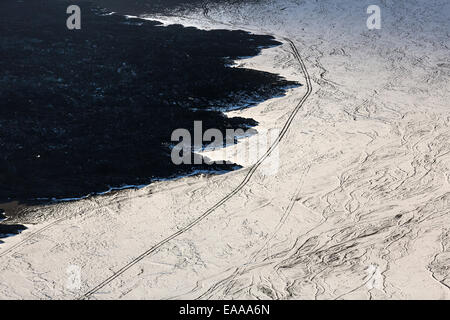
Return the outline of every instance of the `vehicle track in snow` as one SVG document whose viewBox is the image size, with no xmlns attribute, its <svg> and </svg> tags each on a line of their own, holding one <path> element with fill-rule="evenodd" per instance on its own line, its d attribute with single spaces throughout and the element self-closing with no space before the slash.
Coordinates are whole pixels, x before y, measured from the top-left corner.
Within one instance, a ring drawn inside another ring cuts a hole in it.
<svg viewBox="0 0 450 320">
<path fill-rule="evenodd" d="M 176 232 L 162 240 L 132 260 L 103 281 L 78 298 L 79 300 L 87 299 L 109 284 L 135 265 L 147 257 L 155 253 L 163 246 L 169 242 L 190 230 L 208 217 L 217 209 L 227 202 L 242 190 L 246 186 L 257 170 L 271 154 L 284 138 L 297 114 L 300 111 L 312 92 L 312 84 L 310 76 L 303 60 L 294 42 L 288 38 L 283 38 L 290 46 L 295 59 L 296 59 L 300 66 L 306 82 L 306 88 L 307 90 L 305 94 L 290 114 L 280 133 L 273 143 L 263 156 L 252 166 L 240 184 L 236 188 L 197 218 Z"/>
</svg>

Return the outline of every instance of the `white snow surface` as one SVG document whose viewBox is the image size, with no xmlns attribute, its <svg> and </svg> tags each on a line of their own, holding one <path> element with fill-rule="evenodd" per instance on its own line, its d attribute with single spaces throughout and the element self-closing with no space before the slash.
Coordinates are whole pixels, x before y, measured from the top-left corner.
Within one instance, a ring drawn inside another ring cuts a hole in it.
<svg viewBox="0 0 450 320">
<path fill-rule="evenodd" d="M 450 89 L 449 21 L 450 2 L 446 0 L 416 1 L 380 1 L 382 29 L 368 31 L 366 9 L 373 1 L 323 0 L 281 0 L 255 5 L 211 7 L 207 18 L 200 11 L 176 17 L 156 17 L 166 23 L 180 23 L 205 29 L 229 28 L 274 35 L 284 45 L 264 50 L 258 57 L 237 61 L 238 66 L 278 73 L 290 80 L 297 80 L 304 86 L 290 90 L 287 96 L 266 101 L 256 107 L 228 113 L 256 119 L 260 124 L 257 130 L 283 128 L 302 98 L 307 97 L 278 146 L 280 164 L 277 172 L 269 175 L 258 169 L 246 180 L 253 166 L 218 176 L 203 175 L 156 183 L 138 190 L 125 190 L 35 209 L 28 222 L 29 229 L 0 245 L 0 298 L 7 299 L 192 299 L 448 299 L 450 283 L 448 260 L 450 253 Z M 307 79 L 288 39 L 295 45 L 311 78 L 312 91 L 308 97 Z M 75 286 L 71 265 L 80 267 L 80 286 Z"/>
</svg>

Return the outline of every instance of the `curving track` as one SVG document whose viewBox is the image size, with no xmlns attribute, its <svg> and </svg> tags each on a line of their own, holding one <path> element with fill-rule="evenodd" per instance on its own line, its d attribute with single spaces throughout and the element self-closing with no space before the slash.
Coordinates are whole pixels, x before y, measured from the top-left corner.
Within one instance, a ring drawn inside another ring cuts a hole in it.
<svg viewBox="0 0 450 320">
<path fill-rule="evenodd" d="M 267 151 L 249 170 L 240 184 L 231 192 L 193 221 L 175 233 L 156 244 L 128 263 L 118 270 L 112 275 L 84 294 L 77 299 L 86 299 L 93 295 L 107 285 L 145 258 L 158 251 L 162 246 L 193 228 L 213 213 L 217 209 L 231 199 L 245 187 L 253 176 L 256 171 L 271 154 L 281 142 L 287 133 L 295 117 L 311 94 L 312 92 L 312 86 L 310 77 L 306 67 L 299 53 L 297 48 L 292 40 L 288 38 L 283 38 L 291 47 L 292 53 L 299 64 L 306 81 L 307 92 L 305 94 L 290 114 L 279 135 Z M 64 221 L 71 217 L 63 217 L 54 221 L 30 234 L 21 241 L 8 248 L 0 253 L 0 258 L 14 251 L 45 231 Z M 205 17 L 209 19 L 207 6 L 204 10 Z M 95 211 L 102 207 L 92 210 Z"/>
<path fill-rule="evenodd" d="M 217 209 L 232 198 L 246 186 L 256 171 L 280 143 L 287 133 L 293 121 L 297 114 L 302 108 L 304 104 L 312 93 L 312 85 L 310 77 L 306 67 L 299 53 L 297 48 L 292 40 L 288 38 L 283 38 L 291 47 L 293 55 L 300 65 L 301 69 L 306 81 L 307 92 L 305 94 L 290 114 L 279 135 L 267 151 L 250 169 L 240 184 L 235 189 L 193 221 L 168 237 L 153 246 L 115 272 L 109 277 L 81 296 L 77 299 L 87 299 L 104 287 L 113 281 L 142 260 L 158 251 L 162 246 L 193 228 L 213 213 Z"/>
</svg>

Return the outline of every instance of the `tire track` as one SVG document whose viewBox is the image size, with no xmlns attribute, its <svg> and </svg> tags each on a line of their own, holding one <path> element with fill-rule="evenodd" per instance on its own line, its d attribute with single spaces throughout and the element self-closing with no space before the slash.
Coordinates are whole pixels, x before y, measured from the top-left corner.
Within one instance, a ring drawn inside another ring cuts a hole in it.
<svg viewBox="0 0 450 320">
<path fill-rule="evenodd" d="M 227 202 L 243 189 L 248 183 L 257 170 L 261 165 L 271 154 L 280 143 L 288 131 L 295 117 L 302 108 L 304 104 L 311 94 L 312 92 L 312 84 L 311 79 L 303 60 L 297 48 L 292 40 L 288 38 L 283 38 L 290 46 L 295 59 L 297 60 L 301 67 L 302 72 L 306 80 L 307 91 L 300 101 L 291 113 L 288 119 L 284 125 L 279 135 L 274 142 L 266 152 L 250 169 L 240 184 L 235 189 L 196 219 L 173 234 L 159 242 L 128 263 L 118 270 L 112 275 L 78 298 L 78 300 L 83 300 L 88 298 L 113 281 L 135 265 L 147 257 L 156 252 L 164 245 L 174 239 L 190 230 L 212 214 L 214 211 Z"/>
<path fill-rule="evenodd" d="M 291 197 L 288 207 L 284 211 L 283 215 L 269 238 L 264 243 L 250 258 L 247 262 L 237 267 L 233 274 L 226 278 L 218 282 L 212 286 L 205 292 L 196 298 L 195 300 L 209 299 L 213 293 L 215 291 L 222 286 L 225 287 L 226 293 L 230 292 L 234 286 L 236 282 L 236 278 L 243 275 L 249 269 L 253 268 L 252 264 L 256 263 L 256 260 L 263 250 L 267 248 L 269 244 L 275 237 L 279 231 L 285 223 L 289 217 L 296 203 L 304 183 L 304 177 L 308 174 L 312 164 L 312 162 L 307 165 L 304 171 L 300 180 L 300 184 L 295 192 Z M 257 266 L 267 265 L 268 264 L 264 261 Z"/>
<path fill-rule="evenodd" d="M 58 219 L 45 226 L 30 234 L 24 239 L 5 250 L 0 253 L 0 258 L 4 256 L 13 251 L 19 247 L 23 245 L 46 230 L 63 221 L 68 219 L 68 217 L 65 217 Z"/>
</svg>

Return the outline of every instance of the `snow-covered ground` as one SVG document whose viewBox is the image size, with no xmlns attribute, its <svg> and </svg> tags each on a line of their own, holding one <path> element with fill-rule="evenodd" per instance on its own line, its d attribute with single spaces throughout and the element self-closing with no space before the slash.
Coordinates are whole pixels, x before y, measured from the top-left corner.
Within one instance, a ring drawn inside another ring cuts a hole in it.
<svg viewBox="0 0 450 320">
<path fill-rule="evenodd" d="M 175 181 L 159 182 L 139 190 L 126 190 L 38 209 L 30 218 L 29 229 L 18 236 L 6 239 L 0 248 L 0 298 L 82 298 L 103 299 L 160 298 L 375 299 L 450 298 L 450 278 L 448 260 L 450 256 L 450 57 L 448 48 L 450 31 L 450 3 L 446 0 L 404 1 L 282 0 L 256 5 L 211 7 L 206 18 L 201 11 L 180 17 L 158 17 L 162 20 L 205 28 L 233 28 L 274 35 L 284 42 L 282 46 L 265 50 L 261 56 L 236 62 L 240 66 L 279 73 L 304 85 L 290 90 L 288 96 L 269 100 L 256 107 L 229 113 L 254 118 L 261 123 L 257 130 L 283 128 L 301 101 L 306 98 L 278 146 L 279 168 L 275 174 L 268 174 L 263 170 L 252 171 L 252 166 L 225 175 L 188 177 Z M 368 30 L 366 9 L 372 3 L 381 7 L 382 26 L 380 30 Z M 292 53 L 295 47 L 298 51 L 312 82 L 311 95 L 300 60 Z"/>
</svg>

